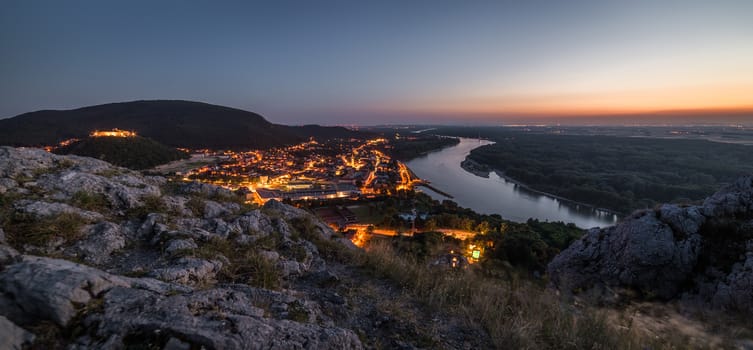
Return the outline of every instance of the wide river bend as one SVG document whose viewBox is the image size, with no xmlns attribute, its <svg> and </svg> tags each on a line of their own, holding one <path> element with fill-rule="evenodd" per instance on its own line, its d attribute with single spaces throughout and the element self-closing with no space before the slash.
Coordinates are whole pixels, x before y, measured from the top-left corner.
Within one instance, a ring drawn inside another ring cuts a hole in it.
<svg viewBox="0 0 753 350">
<path fill-rule="evenodd" d="M 531 217 L 543 221 L 561 221 L 574 224 L 583 228 L 612 226 L 618 217 L 611 213 L 530 190 L 504 178 L 492 171 L 487 178 L 475 175 L 463 169 L 460 165 L 472 149 L 493 143 L 492 141 L 467 138 L 461 138 L 458 145 L 429 153 L 425 156 L 408 161 L 406 165 L 420 178 L 430 181 L 432 186 L 453 196 L 453 200 L 463 207 L 470 208 L 477 212 L 487 214 L 500 214 L 503 218 L 518 222 L 524 222 Z M 438 200 L 443 200 L 448 198 L 425 187 L 419 187 L 423 192 Z"/>
</svg>

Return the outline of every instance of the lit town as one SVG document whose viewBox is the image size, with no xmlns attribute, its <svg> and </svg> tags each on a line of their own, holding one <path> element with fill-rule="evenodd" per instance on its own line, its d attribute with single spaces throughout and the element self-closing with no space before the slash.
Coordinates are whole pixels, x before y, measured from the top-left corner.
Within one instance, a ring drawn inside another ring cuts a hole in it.
<svg viewBox="0 0 753 350">
<path fill-rule="evenodd" d="M 396 214 L 396 218 L 401 222 L 388 224 L 368 212 L 369 202 L 382 202 L 386 198 L 406 195 L 423 187 L 433 188 L 429 183 L 420 179 L 402 162 L 390 156 L 393 146 L 390 141 L 400 140 L 409 143 L 417 137 L 401 137 L 398 133 L 390 138 L 378 137 L 367 139 L 336 139 L 323 142 L 311 140 L 290 146 L 264 150 L 232 151 L 192 150 L 190 158 L 158 167 L 181 181 L 198 181 L 223 187 L 240 194 L 250 203 L 261 205 L 272 199 L 298 206 L 307 206 L 321 219 L 360 246 L 373 236 L 392 237 L 400 235 L 409 236 L 423 229 L 430 214 L 417 212 L 414 207 Z M 462 240 L 473 237 L 477 233 L 469 229 L 440 227 L 430 222 L 430 229 Z M 463 260 L 470 264 L 478 260 L 481 251 L 473 245 Z M 460 266 L 457 256 L 451 266 Z M 190 168 L 195 164 L 204 164 L 198 167 Z M 447 249 L 454 254 L 455 249 Z"/>
</svg>

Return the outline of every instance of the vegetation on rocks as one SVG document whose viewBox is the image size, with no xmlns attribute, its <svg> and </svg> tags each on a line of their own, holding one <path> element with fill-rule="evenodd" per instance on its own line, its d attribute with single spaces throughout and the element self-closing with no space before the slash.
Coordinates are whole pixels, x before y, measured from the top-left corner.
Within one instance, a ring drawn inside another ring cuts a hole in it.
<svg viewBox="0 0 753 350">
<path fill-rule="evenodd" d="M 238 244 L 230 240 L 218 238 L 213 238 L 199 246 L 194 253 L 195 256 L 207 259 L 213 259 L 219 257 L 226 258 L 228 263 L 224 264 L 218 275 L 218 281 L 228 283 L 242 283 L 257 287 L 276 290 L 280 288 L 281 278 L 280 273 L 273 263 L 259 253 L 260 244 Z M 277 247 L 269 247 L 273 249 Z"/>
<path fill-rule="evenodd" d="M 86 222 L 81 216 L 74 213 L 62 213 L 49 217 L 40 218 L 29 214 L 24 214 L 14 213 L 3 227 L 6 232 L 8 242 L 13 246 L 20 247 L 27 244 L 33 246 L 44 247 L 56 239 L 60 239 L 64 243 L 69 243 L 82 238 L 81 228 Z"/>
</svg>

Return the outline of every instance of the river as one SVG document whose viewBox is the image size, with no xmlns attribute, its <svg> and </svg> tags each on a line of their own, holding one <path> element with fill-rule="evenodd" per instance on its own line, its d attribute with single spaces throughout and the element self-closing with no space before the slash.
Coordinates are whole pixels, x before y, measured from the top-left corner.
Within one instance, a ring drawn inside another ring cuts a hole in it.
<svg viewBox="0 0 753 350">
<path fill-rule="evenodd" d="M 409 161 L 406 164 L 418 177 L 430 181 L 432 186 L 453 196 L 453 200 L 463 207 L 470 208 L 477 212 L 487 214 L 498 214 L 506 219 L 518 222 L 524 222 L 531 218 L 547 221 L 561 221 L 574 224 L 583 228 L 612 226 L 616 221 L 618 216 L 594 208 L 531 191 L 492 172 L 486 178 L 475 175 L 463 169 L 460 164 L 472 149 L 492 143 L 491 141 L 466 138 L 460 138 L 460 144 L 446 148 Z M 418 187 L 425 193 L 438 200 L 443 200 L 448 198 L 425 187 Z"/>
</svg>

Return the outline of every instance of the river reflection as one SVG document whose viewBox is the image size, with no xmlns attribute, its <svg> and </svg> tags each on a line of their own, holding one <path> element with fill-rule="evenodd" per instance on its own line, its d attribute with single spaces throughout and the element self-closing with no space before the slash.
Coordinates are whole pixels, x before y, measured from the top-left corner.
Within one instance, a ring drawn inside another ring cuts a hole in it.
<svg viewBox="0 0 753 350">
<path fill-rule="evenodd" d="M 462 138 L 458 145 L 428 154 L 424 157 L 413 159 L 405 164 L 418 176 L 430 181 L 432 186 L 453 196 L 453 200 L 461 206 L 470 208 L 480 213 L 489 214 L 500 214 L 503 218 L 518 222 L 524 222 L 529 218 L 535 218 L 544 221 L 558 221 L 571 222 L 580 227 L 587 228 L 598 226 L 602 227 L 613 225 L 618 218 L 614 215 L 585 205 L 581 205 L 534 192 L 498 176 L 495 172 L 491 172 L 488 178 L 477 176 L 463 169 L 460 164 L 472 149 L 492 143 L 492 141 Z M 437 200 L 443 200 L 448 198 L 425 187 L 419 187 L 424 192 Z"/>
</svg>

